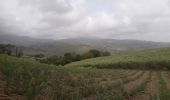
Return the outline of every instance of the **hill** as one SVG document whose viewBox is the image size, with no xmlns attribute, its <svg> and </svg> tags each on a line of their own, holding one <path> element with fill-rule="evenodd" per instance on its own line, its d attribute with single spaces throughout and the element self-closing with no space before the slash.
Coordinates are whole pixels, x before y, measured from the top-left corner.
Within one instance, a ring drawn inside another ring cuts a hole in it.
<svg viewBox="0 0 170 100">
<path fill-rule="evenodd" d="M 157 49 L 154 49 L 146 50 L 138 52 L 128 54 L 124 55 L 116 55 L 107 57 L 103 57 L 91 59 L 83 60 L 78 62 L 74 62 L 68 65 L 69 66 L 78 66 L 89 67 L 106 68 L 129 68 L 152 69 L 162 69 L 166 68 L 170 69 L 170 48 L 161 48 Z"/>
<path fill-rule="evenodd" d="M 87 46 L 96 48 L 105 50 L 112 51 L 116 50 L 119 51 L 132 51 L 141 50 L 153 48 L 158 48 L 163 47 L 170 46 L 170 43 L 154 42 L 150 41 L 134 40 L 129 40 L 125 39 L 123 40 L 111 39 L 107 39 L 91 38 L 74 38 L 70 39 L 65 39 L 60 41 L 74 45 L 85 45 Z"/>
<path fill-rule="evenodd" d="M 106 50 L 112 53 L 113 54 L 117 54 L 131 52 L 141 50 L 149 49 L 153 48 L 168 47 L 170 46 L 170 43 L 154 42 L 148 41 L 130 40 L 124 40 L 108 39 L 90 38 L 74 38 L 58 40 L 36 39 L 38 38 L 36 38 L 24 37 L 11 35 L 1 34 L 0 37 L 0 43 L 3 44 L 11 44 L 19 46 L 23 48 L 24 52 L 24 54 L 35 54 L 42 53 L 46 55 L 62 55 L 67 52 L 73 52 L 82 53 L 87 51 L 91 49 L 96 49 L 105 51 Z"/>
</svg>

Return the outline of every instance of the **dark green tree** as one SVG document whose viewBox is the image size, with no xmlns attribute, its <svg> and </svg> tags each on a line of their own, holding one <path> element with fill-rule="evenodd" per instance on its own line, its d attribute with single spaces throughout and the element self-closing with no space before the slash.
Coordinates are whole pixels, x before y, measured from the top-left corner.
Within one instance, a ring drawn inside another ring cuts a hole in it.
<svg viewBox="0 0 170 100">
<path fill-rule="evenodd" d="M 92 55 L 93 53 L 93 57 L 100 57 L 101 56 L 101 52 L 99 50 L 93 49 L 89 51 Z"/>
<path fill-rule="evenodd" d="M 0 44 L 0 54 L 6 54 L 10 56 L 11 56 L 15 47 L 14 45 L 6 44 Z"/>
<path fill-rule="evenodd" d="M 73 58 L 71 53 L 65 53 L 63 58 L 63 62 L 64 64 L 68 64 L 68 63 L 72 62 Z"/>
<path fill-rule="evenodd" d="M 16 56 L 17 57 L 22 57 L 23 56 L 23 52 L 21 48 L 20 47 L 16 47 L 15 53 L 17 54 L 15 54 Z"/>
<path fill-rule="evenodd" d="M 106 51 L 104 51 L 103 53 L 102 51 L 102 56 L 110 56 L 111 55 L 110 52 Z"/>
</svg>

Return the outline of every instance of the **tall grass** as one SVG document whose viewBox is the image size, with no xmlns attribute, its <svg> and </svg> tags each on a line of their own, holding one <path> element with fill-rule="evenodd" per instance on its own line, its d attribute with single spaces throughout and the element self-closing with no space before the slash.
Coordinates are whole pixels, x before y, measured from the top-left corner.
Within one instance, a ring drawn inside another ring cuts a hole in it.
<svg viewBox="0 0 170 100">
<path fill-rule="evenodd" d="M 47 65 L 43 64 L 33 61 L 21 58 L 10 57 L 5 55 L 0 55 L 0 71 L 4 74 L 6 81 L 6 85 L 5 92 L 9 95 L 13 94 L 20 95 L 25 97 L 29 100 L 34 100 L 38 98 L 39 96 L 48 95 L 49 92 L 50 100 L 74 100 L 89 99 L 91 98 L 95 100 L 103 100 L 112 99 L 114 96 L 114 94 L 119 88 L 112 86 L 114 85 L 106 84 L 97 84 L 105 81 L 107 81 L 106 82 L 115 78 L 117 78 L 117 75 L 123 76 L 122 72 L 126 72 L 123 70 L 116 70 L 88 68 L 80 67 L 66 67 Z M 47 89 L 52 88 L 49 90 Z"/>
</svg>

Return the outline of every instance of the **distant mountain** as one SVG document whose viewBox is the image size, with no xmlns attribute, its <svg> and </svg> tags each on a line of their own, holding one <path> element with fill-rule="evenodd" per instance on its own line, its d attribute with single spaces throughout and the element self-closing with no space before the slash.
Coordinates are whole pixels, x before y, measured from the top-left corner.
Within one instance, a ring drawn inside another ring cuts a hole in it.
<svg viewBox="0 0 170 100">
<path fill-rule="evenodd" d="M 170 43 L 156 42 L 149 41 L 133 40 L 123 40 L 109 39 L 105 39 L 89 38 L 74 38 L 70 39 L 66 39 L 61 41 L 69 44 L 80 45 L 85 45 L 86 47 L 88 46 L 90 48 L 96 48 L 102 50 L 107 50 L 113 53 L 117 52 L 117 53 L 121 52 L 125 52 L 141 50 L 155 48 L 165 47 L 169 47 L 170 45 Z"/>
<path fill-rule="evenodd" d="M 40 39 L 27 37 L 21 36 L 12 35 L 6 34 L 0 34 L 0 43 L 8 44 L 8 43 L 22 46 L 30 46 L 34 44 L 43 43 L 47 43 L 53 40 Z"/>
<path fill-rule="evenodd" d="M 23 49 L 25 54 L 32 54 L 43 53 L 47 55 L 51 55 L 55 54 L 58 55 L 62 55 L 67 52 L 75 52 L 80 53 L 85 52 L 91 49 L 97 49 L 105 51 L 106 50 L 114 54 L 121 53 L 125 53 L 130 52 L 147 49 L 165 47 L 170 47 L 170 43 L 154 42 L 149 41 L 131 40 L 124 40 L 108 39 L 90 38 L 74 38 L 59 40 L 52 40 L 38 39 L 27 37 L 23 37 L 11 35 L 1 34 L 0 37 L 0 43 L 7 44 L 13 44 L 19 46 L 21 46 Z"/>
</svg>

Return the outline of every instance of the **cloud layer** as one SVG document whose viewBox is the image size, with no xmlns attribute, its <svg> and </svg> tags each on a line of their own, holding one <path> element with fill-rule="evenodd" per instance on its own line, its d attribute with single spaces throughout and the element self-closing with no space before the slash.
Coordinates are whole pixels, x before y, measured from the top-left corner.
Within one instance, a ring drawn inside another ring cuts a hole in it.
<svg viewBox="0 0 170 100">
<path fill-rule="evenodd" d="M 7 34 L 13 34 L 25 36 L 46 38 L 53 39 L 59 39 L 64 38 L 89 36 L 94 37 L 106 38 L 127 39 L 136 39 L 156 41 L 161 41 L 170 42 L 169 38 L 170 36 L 170 0 L 1 0 L 0 7 L 0 33 Z"/>
</svg>

